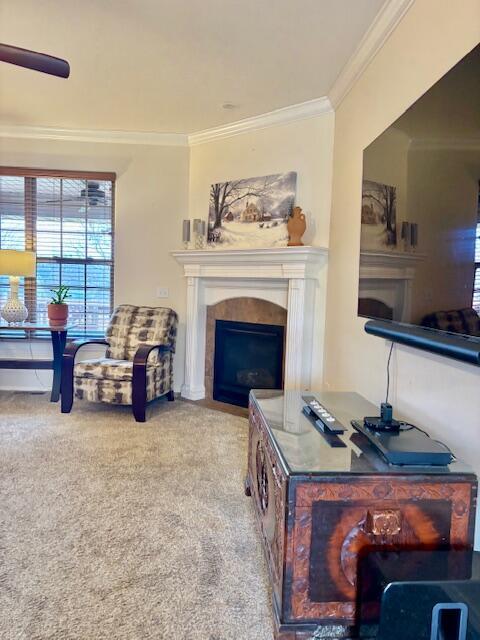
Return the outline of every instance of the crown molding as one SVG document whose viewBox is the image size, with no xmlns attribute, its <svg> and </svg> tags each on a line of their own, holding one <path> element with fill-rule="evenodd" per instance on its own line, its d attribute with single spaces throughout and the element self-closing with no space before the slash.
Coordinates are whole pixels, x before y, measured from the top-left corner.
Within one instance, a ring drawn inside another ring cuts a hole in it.
<svg viewBox="0 0 480 640">
<path fill-rule="evenodd" d="M 393 31 L 416 0 L 386 0 L 373 22 L 365 34 L 351 57 L 340 73 L 328 94 L 331 103 L 335 110 L 347 95 Z"/>
<path fill-rule="evenodd" d="M 194 133 L 188 136 L 188 141 L 190 146 L 201 144 L 224 138 L 228 138 L 237 135 L 250 131 L 258 130 L 315 117 L 325 113 L 334 112 L 329 99 L 326 96 L 271 111 L 263 114 Z"/>
<path fill-rule="evenodd" d="M 42 139 L 67 141 L 112 143 L 142 145 L 175 146 L 188 146 L 188 136 L 184 134 L 168 133 L 101 130 L 92 130 L 57 128 L 14 125 L 0 125 L 0 137 L 14 138 Z"/>
<path fill-rule="evenodd" d="M 72 129 L 0 124 L 0 137 L 59 140 L 68 141 L 95 142 L 146 145 L 171 146 L 191 146 L 252 131 L 311 118 L 334 111 L 327 96 L 316 99 L 282 108 L 263 114 L 188 135 L 171 133 Z"/>
</svg>

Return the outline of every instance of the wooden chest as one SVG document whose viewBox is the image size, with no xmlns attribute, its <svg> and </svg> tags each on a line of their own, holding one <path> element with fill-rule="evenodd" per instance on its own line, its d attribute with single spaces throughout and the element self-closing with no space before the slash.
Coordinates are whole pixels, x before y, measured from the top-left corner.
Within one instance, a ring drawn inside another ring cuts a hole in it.
<svg viewBox="0 0 480 640">
<path fill-rule="evenodd" d="M 472 471 L 458 461 L 447 467 L 393 467 L 384 463 L 364 437 L 351 429 L 341 437 L 346 447 L 332 448 L 301 411 L 303 403 L 299 392 L 257 391 L 251 393 L 248 471 L 246 481 L 246 494 L 252 496 L 271 578 L 276 636 L 277 640 L 306 640 L 320 638 L 355 638 L 356 588 L 358 556 L 370 549 L 472 548 L 477 482 Z M 356 394 L 330 392 L 314 394 L 347 427 L 351 420 L 375 414 L 375 407 Z"/>
</svg>

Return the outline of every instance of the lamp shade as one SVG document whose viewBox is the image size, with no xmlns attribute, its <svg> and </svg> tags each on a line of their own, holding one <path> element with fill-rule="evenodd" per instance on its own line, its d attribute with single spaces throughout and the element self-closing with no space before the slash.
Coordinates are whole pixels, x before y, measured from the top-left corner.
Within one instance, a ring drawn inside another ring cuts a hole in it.
<svg viewBox="0 0 480 640">
<path fill-rule="evenodd" d="M 36 253 L 32 251 L 27 251 L 7 250 L 0 250 L 0 275 L 17 276 L 34 277 L 36 270 Z"/>
</svg>

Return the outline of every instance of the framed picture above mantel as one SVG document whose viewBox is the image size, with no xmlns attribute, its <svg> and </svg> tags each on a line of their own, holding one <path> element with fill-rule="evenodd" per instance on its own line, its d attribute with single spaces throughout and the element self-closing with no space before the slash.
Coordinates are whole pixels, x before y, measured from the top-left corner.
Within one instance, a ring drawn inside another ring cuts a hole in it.
<svg viewBox="0 0 480 640">
<path fill-rule="evenodd" d="M 294 206 L 296 187 L 296 172 L 289 172 L 279 174 L 228 181 L 211 185 L 208 224 L 208 248 L 257 248 L 282 247 L 287 245 L 288 237 L 287 222 Z"/>
</svg>

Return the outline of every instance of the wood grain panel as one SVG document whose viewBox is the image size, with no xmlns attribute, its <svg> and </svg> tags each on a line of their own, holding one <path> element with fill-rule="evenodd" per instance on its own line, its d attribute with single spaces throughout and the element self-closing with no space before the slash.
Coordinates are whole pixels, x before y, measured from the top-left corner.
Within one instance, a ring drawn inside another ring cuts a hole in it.
<svg viewBox="0 0 480 640">
<path fill-rule="evenodd" d="M 363 550 L 379 547 L 386 549 L 409 548 L 438 548 L 448 545 L 463 549 L 471 544 L 470 533 L 471 484 L 467 482 L 427 482 L 423 480 L 391 479 L 387 481 L 375 479 L 347 482 L 311 483 L 299 484 L 296 489 L 296 503 L 292 551 L 287 560 L 292 563 L 291 612 L 292 619 L 322 619 L 353 620 L 355 616 L 356 576 L 358 557 Z M 368 512 L 373 509 L 400 510 L 402 529 L 395 535 L 374 535 L 366 525 Z M 312 592 L 319 594 L 312 587 L 310 578 L 311 568 L 312 535 L 315 535 L 315 551 L 318 563 L 317 572 L 328 587 L 323 589 L 325 601 L 318 602 L 312 599 Z M 323 506 L 331 531 L 324 528 L 314 532 L 313 514 Z M 335 600 L 327 598 L 329 592 L 338 596 Z"/>
</svg>

